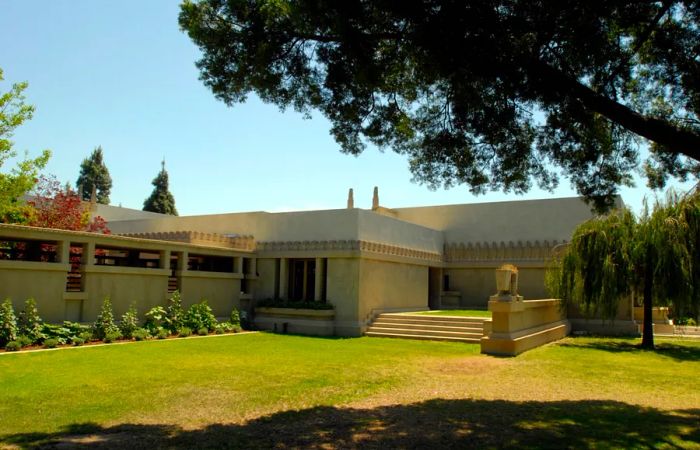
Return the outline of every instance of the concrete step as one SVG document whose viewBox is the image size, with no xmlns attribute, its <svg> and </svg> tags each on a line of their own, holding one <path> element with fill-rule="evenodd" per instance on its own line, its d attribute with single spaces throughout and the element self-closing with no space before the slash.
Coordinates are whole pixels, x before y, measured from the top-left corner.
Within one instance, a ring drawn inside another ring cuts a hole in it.
<svg viewBox="0 0 700 450">
<path fill-rule="evenodd" d="M 448 336 L 426 335 L 419 335 L 395 333 L 368 331 L 365 334 L 372 337 L 397 338 L 419 340 L 449 341 L 451 342 L 478 343 L 480 342 L 480 338 L 470 337 L 452 337 Z"/>
<path fill-rule="evenodd" d="M 401 328 L 419 330 L 451 331 L 472 332 L 482 333 L 483 329 L 483 325 L 467 324 L 469 326 L 445 325 L 437 325 L 425 323 L 420 323 L 420 324 L 400 322 L 386 321 L 381 319 L 372 323 L 372 327 L 395 328 Z"/>
<path fill-rule="evenodd" d="M 475 320 L 471 318 L 454 318 L 458 320 L 448 320 L 452 318 L 423 318 L 416 316 L 390 316 L 380 315 L 374 320 L 383 322 L 400 323 L 423 324 L 446 326 L 483 326 L 484 320 Z"/>
<path fill-rule="evenodd" d="M 379 333 L 383 333 L 409 335 L 420 336 L 424 335 L 449 337 L 468 338 L 481 338 L 482 332 L 449 331 L 436 330 L 432 329 L 431 330 L 419 329 L 395 328 L 388 328 L 372 325 L 368 330 L 368 332 Z"/>
</svg>

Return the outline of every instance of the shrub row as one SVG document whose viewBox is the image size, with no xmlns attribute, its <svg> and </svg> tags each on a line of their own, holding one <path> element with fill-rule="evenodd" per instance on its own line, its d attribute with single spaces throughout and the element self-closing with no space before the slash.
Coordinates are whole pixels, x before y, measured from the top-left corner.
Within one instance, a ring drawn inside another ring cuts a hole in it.
<svg viewBox="0 0 700 450">
<path fill-rule="evenodd" d="M 139 341 L 153 338 L 162 339 L 175 335 L 185 337 L 192 335 L 194 330 L 198 335 L 205 335 L 213 332 L 218 334 L 242 331 L 238 309 L 233 309 L 229 321 L 219 323 L 205 300 L 191 306 L 186 311 L 183 309 L 179 292 L 175 290 L 165 307 L 157 306 L 146 312 L 144 326 L 140 327 L 137 310 L 133 304 L 117 323 L 109 297 L 104 299 L 101 310 L 92 326 L 66 321 L 59 325 L 44 323 L 39 315 L 34 299 L 28 299 L 25 303 L 24 309 L 16 316 L 10 298 L 0 304 L 0 348 L 4 347 L 8 351 L 16 351 L 31 345 L 43 345 L 46 349 L 66 344 L 79 345 L 95 340 L 109 343 L 119 340 L 135 340 Z"/>
</svg>

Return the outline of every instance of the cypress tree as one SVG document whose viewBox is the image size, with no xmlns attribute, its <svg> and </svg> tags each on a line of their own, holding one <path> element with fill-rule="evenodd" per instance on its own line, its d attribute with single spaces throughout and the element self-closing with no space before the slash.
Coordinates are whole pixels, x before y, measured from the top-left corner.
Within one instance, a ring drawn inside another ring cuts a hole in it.
<svg viewBox="0 0 700 450">
<path fill-rule="evenodd" d="M 92 153 L 89 158 L 84 159 L 80 167 L 80 173 L 78 178 L 76 184 L 82 192 L 82 200 L 89 201 L 91 197 L 93 186 L 95 186 L 97 202 L 103 204 L 109 204 L 109 196 L 112 185 L 112 179 L 106 166 L 103 159 L 103 151 L 100 145 Z"/>
<path fill-rule="evenodd" d="M 165 161 L 162 161 L 162 166 L 161 170 L 152 182 L 154 189 L 150 196 L 145 200 L 143 210 L 146 211 L 161 213 L 161 214 L 178 215 L 175 205 L 175 201 L 173 196 L 169 189 L 169 185 L 168 174 L 165 168 Z"/>
</svg>

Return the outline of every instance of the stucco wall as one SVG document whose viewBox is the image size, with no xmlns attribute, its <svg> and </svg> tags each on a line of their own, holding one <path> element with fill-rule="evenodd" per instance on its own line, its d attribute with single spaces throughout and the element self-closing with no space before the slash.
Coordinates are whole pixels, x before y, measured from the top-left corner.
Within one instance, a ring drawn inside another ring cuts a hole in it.
<svg viewBox="0 0 700 450">
<path fill-rule="evenodd" d="M 83 310 L 82 317 L 84 321 L 94 321 L 98 315 L 105 297 L 109 296 L 112 303 L 115 319 L 119 319 L 122 314 L 126 312 L 132 303 L 136 305 L 140 317 L 152 307 L 158 305 L 163 305 L 167 297 L 168 270 L 126 267 L 88 266 L 85 269 L 84 285 L 87 298 L 83 303 Z M 40 309 L 40 315 L 45 313 Z"/>
<path fill-rule="evenodd" d="M 429 268 L 425 266 L 389 262 L 366 259 L 362 259 L 360 263 L 360 318 L 364 319 L 376 309 L 389 310 L 412 310 L 428 308 L 428 300 Z"/>
<path fill-rule="evenodd" d="M 258 279 L 251 284 L 254 290 L 256 299 L 266 299 L 275 297 L 275 283 L 277 266 L 276 259 L 272 258 L 262 258 L 257 260 L 257 267 Z"/>
<path fill-rule="evenodd" d="M 487 308 L 489 297 L 496 292 L 494 267 L 462 268 L 456 268 L 444 269 L 444 273 L 450 277 L 449 291 L 459 291 L 462 295 L 461 306 Z M 527 268 L 519 267 L 518 280 L 518 292 L 526 299 L 539 299 L 548 297 L 544 284 L 545 268 Z"/>
<path fill-rule="evenodd" d="M 335 307 L 335 331 L 338 336 L 358 336 L 362 333 L 359 312 L 359 298 L 360 260 L 356 258 L 328 258 L 327 263 L 327 301 Z"/>
<path fill-rule="evenodd" d="M 193 304 L 197 303 L 205 298 L 216 317 L 229 317 L 233 307 L 240 308 L 240 280 L 238 274 L 227 273 L 188 271 L 183 271 L 181 278 L 181 292 L 183 307 L 186 309 Z"/>
<path fill-rule="evenodd" d="M 0 301 L 10 298 L 17 313 L 23 309 L 25 300 L 31 297 L 35 299 L 39 311 L 43 319 L 50 322 L 60 322 L 64 320 L 66 306 L 62 297 L 66 284 L 66 275 L 69 269 L 69 264 L 16 261 L 0 261 Z"/>
</svg>

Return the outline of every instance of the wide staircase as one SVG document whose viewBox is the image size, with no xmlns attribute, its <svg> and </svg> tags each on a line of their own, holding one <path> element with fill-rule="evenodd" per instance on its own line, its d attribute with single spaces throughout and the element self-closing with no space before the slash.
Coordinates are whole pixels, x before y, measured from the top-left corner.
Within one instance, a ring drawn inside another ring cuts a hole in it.
<svg viewBox="0 0 700 450">
<path fill-rule="evenodd" d="M 399 313 L 384 313 L 377 316 L 364 335 L 375 337 L 383 337 L 426 340 L 434 340 L 473 343 L 479 343 L 483 333 L 483 325 L 486 318 L 449 316 L 439 316 Z"/>
</svg>

